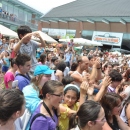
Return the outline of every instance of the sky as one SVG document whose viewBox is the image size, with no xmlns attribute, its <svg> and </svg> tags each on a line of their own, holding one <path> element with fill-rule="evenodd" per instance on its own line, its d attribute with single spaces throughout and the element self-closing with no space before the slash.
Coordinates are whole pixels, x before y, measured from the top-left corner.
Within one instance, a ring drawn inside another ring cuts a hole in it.
<svg viewBox="0 0 130 130">
<path fill-rule="evenodd" d="M 24 4 L 28 5 L 33 8 L 43 13 L 44 14 L 45 14 L 50 10 L 55 7 L 65 4 L 76 0 L 18 0 L 22 2 L 22 3 L 26 3 Z"/>
</svg>

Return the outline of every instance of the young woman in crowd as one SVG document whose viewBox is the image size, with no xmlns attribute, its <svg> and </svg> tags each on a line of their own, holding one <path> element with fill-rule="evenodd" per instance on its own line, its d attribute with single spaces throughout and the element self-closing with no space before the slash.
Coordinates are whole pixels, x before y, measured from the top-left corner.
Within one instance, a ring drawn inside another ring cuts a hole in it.
<svg viewBox="0 0 130 130">
<path fill-rule="evenodd" d="M 72 62 L 71 68 L 68 74 L 71 75 L 75 70 L 76 72 L 77 66 L 78 68 L 78 63 L 74 62 L 73 64 Z"/>
<path fill-rule="evenodd" d="M 27 86 L 23 89 L 24 97 L 25 95 L 26 104 L 26 108 L 29 109 L 29 110 L 32 114 L 38 105 L 40 101 L 39 94 L 40 96 L 40 92 L 43 86 L 46 81 L 50 80 L 51 76 L 51 73 L 54 71 L 50 70 L 50 68 L 48 66 L 44 65 L 39 65 L 35 68 L 34 72 L 34 76 L 31 81 L 31 84 Z"/>
<path fill-rule="evenodd" d="M 56 110 L 59 106 L 60 102 L 61 103 L 63 96 L 63 84 L 61 82 L 52 80 L 47 81 L 43 86 L 42 89 L 43 102 L 39 104 L 39 105 L 33 114 L 33 115 L 30 122 L 31 125 L 30 126 L 31 130 L 44 130 L 42 129 L 47 130 L 55 130 L 58 124 L 58 115 L 59 115 L 56 111 Z M 40 112 L 40 116 L 39 114 Z"/>
<path fill-rule="evenodd" d="M 60 111 L 59 124 L 60 130 L 67 130 L 69 125 L 69 118 L 70 114 L 75 113 L 77 112 L 75 111 L 77 111 L 79 107 L 79 103 L 77 102 L 79 99 L 80 94 L 80 90 L 79 87 L 75 86 L 77 85 L 71 84 L 69 84 L 65 86 L 64 91 L 64 97 L 63 102 L 64 103 L 60 104 Z"/>
<path fill-rule="evenodd" d="M 15 73 L 18 68 L 16 64 L 16 63 L 15 59 L 10 59 L 11 67 L 6 73 L 5 72 L 4 79 L 5 86 L 8 90 L 8 88 L 12 88 L 12 82 L 14 81 L 15 77 Z"/>
<path fill-rule="evenodd" d="M 1 58 L 3 63 L 2 68 L 2 72 L 5 74 L 8 70 L 10 66 L 10 59 L 9 61 L 10 56 L 9 58 L 10 54 L 9 51 L 4 51 L 3 53 L 2 51 Z"/>
<path fill-rule="evenodd" d="M 71 119 L 70 120 L 70 128 L 68 129 L 74 128 L 71 130 L 102 130 L 102 127 L 106 121 L 105 115 L 104 111 L 102 107 L 99 103 L 96 102 L 91 100 L 87 100 L 86 102 L 81 105 L 77 113 L 73 115 Z"/>
<path fill-rule="evenodd" d="M 51 75 L 53 71 L 54 70 L 50 70 L 50 68 L 48 66 L 44 65 L 39 65 L 35 68 L 34 72 L 34 76 L 31 81 L 31 84 L 23 88 L 25 89 L 21 90 L 23 91 L 25 97 L 26 105 L 26 109 L 30 111 L 29 112 L 30 114 L 34 114 L 33 113 L 39 104 L 41 100 L 39 97 L 40 96 L 40 92 L 45 82 L 51 79 Z M 29 129 L 29 121 L 28 124 L 26 128 Z"/>
<path fill-rule="evenodd" d="M 47 61 L 46 54 L 41 54 L 39 60 L 39 64 L 45 65 L 46 61 Z"/>
<path fill-rule="evenodd" d="M 102 98 L 100 102 L 103 108 L 104 108 L 106 120 L 107 120 L 107 123 L 103 126 L 103 130 L 118 130 L 122 129 L 120 130 L 126 130 L 130 128 L 121 120 L 119 116 L 121 109 L 122 99 L 118 94 L 114 93 L 106 93 Z"/>
<path fill-rule="evenodd" d="M 0 93 L 0 130 L 19 130 L 18 126 L 16 125 L 18 124 L 14 124 L 15 120 L 23 115 L 25 108 L 25 102 L 23 94 L 19 89 L 9 89 L 7 90 L 1 90 Z"/>
<path fill-rule="evenodd" d="M 60 81 L 61 82 L 63 78 L 64 74 L 65 73 L 63 73 L 66 67 L 66 64 L 64 62 L 60 62 L 56 67 L 55 76 L 55 80 Z"/>
<path fill-rule="evenodd" d="M 45 64 L 49 67 L 50 67 L 51 63 L 52 54 L 51 56 L 51 54 L 47 52 L 47 60 Z"/>
</svg>

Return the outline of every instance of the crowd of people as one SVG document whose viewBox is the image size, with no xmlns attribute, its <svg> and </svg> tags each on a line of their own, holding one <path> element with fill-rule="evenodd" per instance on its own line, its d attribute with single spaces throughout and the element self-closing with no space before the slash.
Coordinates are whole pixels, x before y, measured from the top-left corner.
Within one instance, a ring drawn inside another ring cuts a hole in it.
<svg viewBox="0 0 130 130">
<path fill-rule="evenodd" d="M 12 14 L 4 10 L 0 7 L 0 17 L 5 18 L 7 19 L 15 22 L 17 18 L 18 17 L 14 14 Z"/>
<path fill-rule="evenodd" d="M 0 45 L 0 67 L 1 65 L 0 84 L 0 130 L 97 130 L 130 130 L 130 115 L 129 111 L 130 107 L 130 67 L 130 58 L 124 54 L 119 55 L 101 51 L 97 49 L 88 51 L 84 48 L 80 54 L 76 52 L 74 48 L 76 46 L 72 38 L 64 50 L 58 46 L 54 46 L 46 42 L 43 37 L 41 37 L 39 33 L 33 33 L 29 26 L 20 26 L 17 30 L 18 38 L 5 39 L 7 38 L 1 36 Z M 30 38 L 33 36 L 39 38 L 39 41 L 35 41 Z"/>
</svg>

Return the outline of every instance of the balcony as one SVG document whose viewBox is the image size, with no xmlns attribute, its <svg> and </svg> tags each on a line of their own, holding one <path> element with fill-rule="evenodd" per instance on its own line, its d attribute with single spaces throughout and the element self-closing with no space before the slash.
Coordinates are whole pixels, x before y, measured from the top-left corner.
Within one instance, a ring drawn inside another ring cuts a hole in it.
<svg viewBox="0 0 130 130">
<path fill-rule="evenodd" d="M 18 26 L 23 25 L 27 25 L 28 26 L 34 31 L 38 30 L 38 26 L 30 22 L 24 21 L 19 19 L 15 17 L 9 17 L 11 16 L 4 15 L 0 13 L 0 22 L 3 23 L 1 22 L 5 23 Z"/>
</svg>

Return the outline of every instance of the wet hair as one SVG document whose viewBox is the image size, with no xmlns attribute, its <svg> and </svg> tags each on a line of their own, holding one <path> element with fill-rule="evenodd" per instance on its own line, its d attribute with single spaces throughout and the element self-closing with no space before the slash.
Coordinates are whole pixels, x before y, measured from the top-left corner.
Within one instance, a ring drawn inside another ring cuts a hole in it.
<svg viewBox="0 0 130 130">
<path fill-rule="evenodd" d="M 26 62 L 30 61 L 31 59 L 28 55 L 24 54 L 18 54 L 16 58 L 16 63 L 18 66 L 22 65 L 20 66 L 24 66 Z"/>
<path fill-rule="evenodd" d="M 9 60 L 11 64 L 11 66 L 12 68 L 14 64 L 18 64 L 16 62 L 16 58 L 10 58 Z"/>
<path fill-rule="evenodd" d="M 51 62 L 53 62 L 54 63 L 57 59 L 58 61 L 58 57 L 52 57 Z"/>
<path fill-rule="evenodd" d="M 56 66 L 56 70 L 61 70 L 63 73 L 66 67 L 66 64 L 63 62 L 61 62 L 57 64 L 59 65 Z"/>
<path fill-rule="evenodd" d="M 62 82 L 64 86 L 68 84 L 69 84 L 74 81 L 74 78 L 70 76 L 65 76 L 67 77 L 63 77 Z"/>
<path fill-rule="evenodd" d="M 21 110 L 23 105 L 25 101 L 24 100 L 24 96 L 22 92 L 23 91 L 21 91 L 18 89 L 8 89 L 4 90 L 1 90 L 0 93 L 0 124 L 5 124 L 11 117 L 14 113 Z"/>
<path fill-rule="evenodd" d="M 111 92 L 107 93 L 102 97 L 102 99 L 100 101 L 101 104 L 104 109 L 105 113 L 105 118 L 106 116 L 107 121 L 111 118 L 112 114 L 112 112 L 113 108 L 119 105 L 119 100 L 121 100 L 122 102 L 122 100 L 121 96 L 115 93 L 109 93 Z"/>
<path fill-rule="evenodd" d="M 97 102 L 91 100 L 87 100 L 86 102 L 81 105 L 77 113 L 72 115 L 70 119 L 69 125 L 69 129 L 77 127 L 75 126 L 78 125 L 81 129 L 84 128 L 89 121 L 95 121 L 97 119 L 101 109 L 101 105 Z"/>
<path fill-rule="evenodd" d="M 72 63 L 71 67 L 71 71 L 75 71 L 78 66 L 78 63 L 74 63 L 76 62 Z"/>
<path fill-rule="evenodd" d="M 32 33 L 32 31 L 30 27 L 25 25 L 21 25 L 23 26 L 18 27 L 17 32 L 19 39 L 21 39 L 20 36 L 20 34 L 23 36 L 28 33 Z"/>
<path fill-rule="evenodd" d="M 116 70 L 112 70 L 109 74 L 110 77 L 112 81 L 115 81 L 120 82 L 122 79 L 122 75 Z"/>
<path fill-rule="evenodd" d="M 50 80 L 46 82 L 45 83 L 42 88 L 42 98 L 45 99 L 46 97 L 47 92 L 48 93 L 53 94 L 55 92 L 56 88 L 61 87 L 63 87 L 63 84 L 61 82 L 53 80 Z"/>
<path fill-rule="evenodd" d="M 66 95 L 69 90 L 72 90 L 76 92 L 76 96 L 77 98 L 76 102 L 77 102 L 80 96 L 80 93 L 78 89 L 72 85 L 73 86 L 70 85 L 68 83 L 67 87 L 68 85 L 70 86 L 68 87 L 64 90 L 64 95 Z"/>
<path fill-rule="evenodd" d="M 47 56 L 45 55 L 47 54 L 41 54 L 40 57 L 39 61 L 42 63 L 44 63 Z"/>
</svg>

